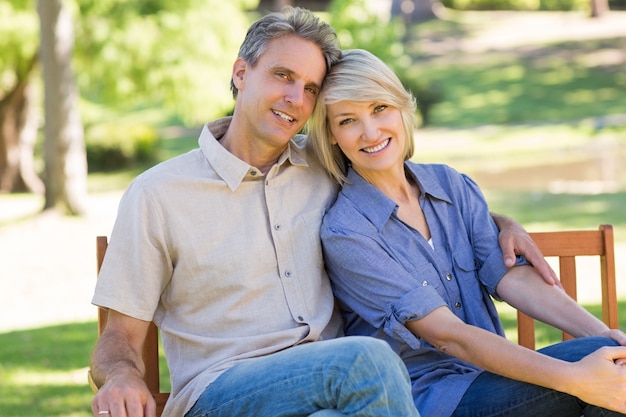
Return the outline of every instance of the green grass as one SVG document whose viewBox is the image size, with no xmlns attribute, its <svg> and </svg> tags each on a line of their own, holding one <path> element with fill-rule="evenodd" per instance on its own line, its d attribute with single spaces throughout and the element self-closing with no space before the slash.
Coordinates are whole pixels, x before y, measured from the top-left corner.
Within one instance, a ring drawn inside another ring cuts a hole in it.
<svg viewBox="0 0 626 417">
<path fill-rule="evenodd" d="M 89 357 L 97 338 L 97 323 L 92 322 L 76 323 L 0 333 L 0 417 L 28 417 L 32 416 L 63 417 L 74 417 L 91 416 L 90 404 L 93 394 L 87 383 L 87 373 Z M 162 388 L 169 391 L 169 379 L 165 359 L 161 354 Z"/>
<path fill-rule="evenodd" d="M 7 417 L 40 416 L 91 416 L 90 405 L 92 394 L 86 383 L 86 371 L 90 352 L 95 342 L 97 330 L 95 322 L 60 325 L 31 330 L 14 331 L 0 335 L 0 415 Z"/>
<path fill-rule="evenodd" d="M 569 194 L 558 194 L 510 191 L 486 192 L 488 200 L 493 211 L 508 214 L 529 229 L 557 230 L 568 229 L 585 229 L 594 228 L 603 223 L 612 224 L 616 230 L 626 231 L 626 218 L 623 213 L 626 202 L 626 195 L 624 191 L 591 195 Z M 623 242 L 624 233 L 620 233 L 616 240 Z"/>
<path fill-rule="evenodd" d="M 414 27 L 416 42 L 409 49 L 416 58 L 411 70 L 419 77 L 437 81 L 443 89 L 445 96 L 444 101 L 434 107 L 431 123 L 436 126 L 454 127 L 495 124 L 535 123 L 545 121 L 562 121 L 624 113 L 624 94 L 626 90 L 626 75 L 622 69 L 623 61 L 620 54 L 623 47 L 623 38 L 614 38 L 571 41 L 519 47 L 476 53 L 454 52 L 442 56 L 424 51 L 420 46 L 420 39 L 436 39 L 450 42 L 451 32 L 457 40 L 470 36 L 477 23 L 465 23 L 461 20 L 428 22 Z"/>
</svg>

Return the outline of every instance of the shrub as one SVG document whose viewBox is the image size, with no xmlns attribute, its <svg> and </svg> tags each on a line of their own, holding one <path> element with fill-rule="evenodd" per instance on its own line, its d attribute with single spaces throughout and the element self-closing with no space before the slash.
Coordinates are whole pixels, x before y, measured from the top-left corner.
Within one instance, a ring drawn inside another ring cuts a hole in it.
<svg viewBox="0 0 626 417">
<path fill-rule="evenodd" d="M 97 171 L 110 171 L 128 167 L 136 163 L 156 162 L 158 155 L 158 134 L 154 128 L 144 125 L 116 125 L 107 123 L 93 126 L 86 131 L 85 138 L 88 165 L 90 172 Z"/>
</svg>

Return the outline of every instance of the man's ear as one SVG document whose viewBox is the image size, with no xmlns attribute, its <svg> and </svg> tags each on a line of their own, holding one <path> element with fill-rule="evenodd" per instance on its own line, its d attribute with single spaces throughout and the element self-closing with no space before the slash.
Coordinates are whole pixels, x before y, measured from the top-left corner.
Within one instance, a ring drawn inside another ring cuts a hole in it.
<svg viewBox="0 0 626 417">
<path fill-rule="evenodd" d="M 235 61 L 233 65 L 233 71 L 232 76 L 233 82 L 235 86 L 238 90 L 242 89 L 245 83 L 245 78 L 248 67 L 247 63 L 243 58 L 238 57 Z"/>
</svg>

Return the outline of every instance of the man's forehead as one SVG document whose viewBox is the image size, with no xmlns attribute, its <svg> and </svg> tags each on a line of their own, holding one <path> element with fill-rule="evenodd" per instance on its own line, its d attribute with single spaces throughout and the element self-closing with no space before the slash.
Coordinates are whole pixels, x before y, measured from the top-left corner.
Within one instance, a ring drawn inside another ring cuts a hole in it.
<svg viewBox="0 0 626 417">
<path fill-rule="evenodd" d="M 321 83 L 326 72 L 326 62 L 320 47 L 311 41 L 306 40 L 297 36 L 292 35 L 278 38 L 269 41 L 265 50 L 261 54 L 257 63 L 261 63 L 264 68 L 269 69 L 279 69 L 292 74 L 297 75 L 310 74 L 318 69 L 321 73 L 321 77 L 317 82 Z"/>
</svg>

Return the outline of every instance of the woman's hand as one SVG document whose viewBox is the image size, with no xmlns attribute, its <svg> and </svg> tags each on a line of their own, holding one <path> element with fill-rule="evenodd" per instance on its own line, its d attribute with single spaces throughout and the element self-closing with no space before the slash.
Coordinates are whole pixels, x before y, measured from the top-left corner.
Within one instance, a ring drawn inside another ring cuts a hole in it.
<svg viewBox="0 0 626 417">
<path fill-rule="evenodd" d="M 626 414 L 626 367 L 618 366 L 619 362 L 626 360 L 626 347 L 602 347 L 574 364 L 580 372 L 580 378 L 570 379 L 577 387 L 571 391 L 566 391 L 588 403 Z"/>
</svg>

